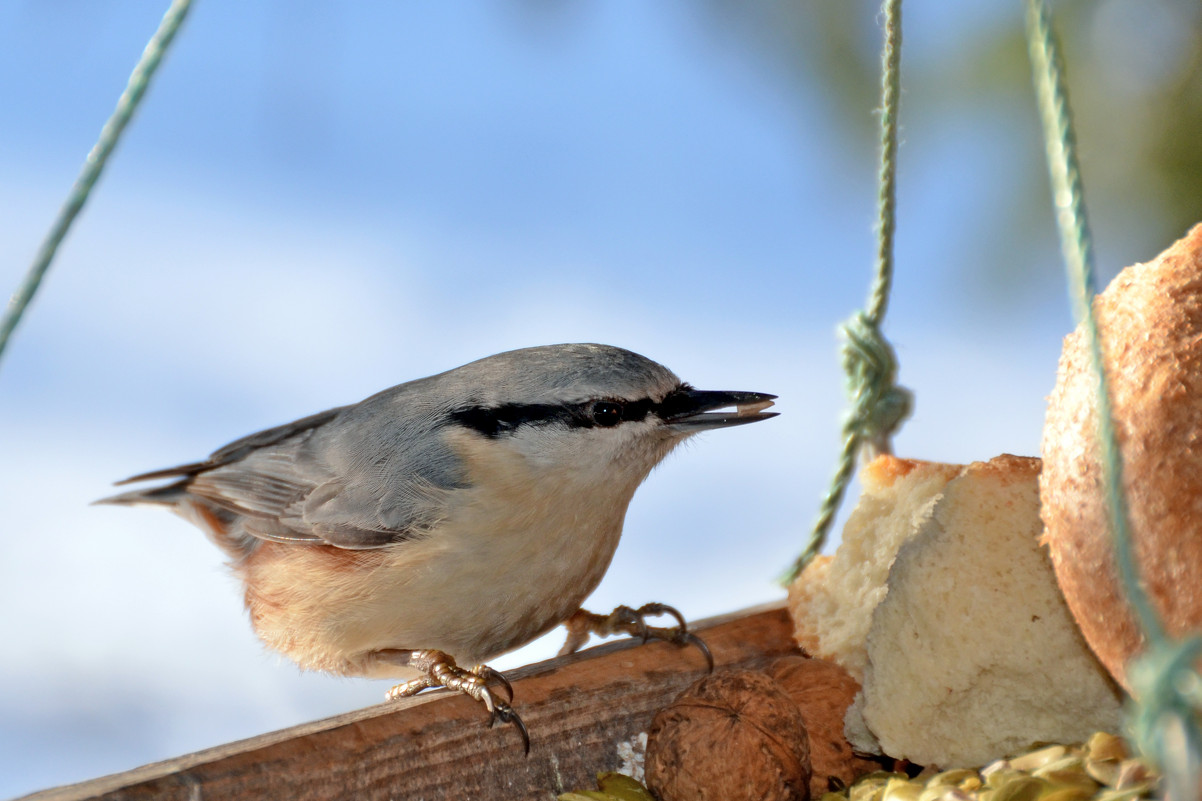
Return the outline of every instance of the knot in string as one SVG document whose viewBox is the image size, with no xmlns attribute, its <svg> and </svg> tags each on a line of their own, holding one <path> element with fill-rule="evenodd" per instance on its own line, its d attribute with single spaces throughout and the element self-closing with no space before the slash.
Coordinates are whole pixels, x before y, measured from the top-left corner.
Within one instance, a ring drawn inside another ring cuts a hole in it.
<svg viewBox="0 0 1202 801">
<path fill-rule="evenodd" d="M 869 312 L 861 311 L 841 327 L 845 340 L 842 351 L 851 405 L 843 426 L 843 444 L 831 486 L 821 502 L 818 515 L 802 553 L 781 578 L 784 584 L 791 583 L 821 549 L 854 472 L 857 457 L 862 447 L 872 456 L 891 452 L 890 437 L 909 413 L 912 405 L 912 393 L 894 385 L 897 368 L 896 354 L 878 330 L 886 308 L 892 282 L 893 264 L 893 244 L 896 211 L 896 175 L 900 89 L 901 0 L 881 0 L 885 36 L 882 51 L 881 112 L 881 154 L 879 179 L 876 271 L 868 299 Z"/>
<path fill-rule="evenodd" d="M 1194 668 L 1202 652 L 1202 637 L 1195 636 L 1179 641 L 1151 638 L 1145 653 L 1128 663 L 1127 671 L 1134 695 L 1139 700 L 1129 720 L 1132 737 L 1141 752 L 1152 756 L 1165 777 L 1167 799 L 1196 799 L 1202 771 L 1202 729 L 1198 720 L 1202 709 L 1202 682 Z"/>
<path fill-rule="evenodd" d="M 860 443 L 877 455 L 891 452 L 890 440 L 892 435 L 912 410 L 912 392 L 895 384 L 897 369 L 897 357 L 892 347 L 880 332 L 879 326 L 862 311 L 852 317 L 842 328 L 845 339 L 842 351 L 844 368 L 847 378 L 847 389 L 851 404 L 845 424 L 846 434 L 857 438 Z"/>
<path fill-rule="evenodd" d="M 891 452 L 890 437 L 910 413 L 912 406 L 912 393 L 896 385 L 897 361 L 895 352 L 879 330 L 879 324 L 861 310 L 841 327 L 845 340 L 842 348 L 843 362 L 851 405 L 843 426 L 843 446 L 831 486 L 820 504 L 818 515 L 802 553 L 781 577 L 782 584 L 790 584 L 822 549 L 826 536 L 852 477 L 859 451 L 864 448 L 873 456 Z"/>
</svg>

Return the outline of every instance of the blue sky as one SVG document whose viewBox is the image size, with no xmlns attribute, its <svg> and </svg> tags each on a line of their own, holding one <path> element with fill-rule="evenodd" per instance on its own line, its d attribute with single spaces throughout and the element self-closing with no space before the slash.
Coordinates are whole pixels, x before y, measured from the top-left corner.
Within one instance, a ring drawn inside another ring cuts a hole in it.
<svg viewBox="0 0 1202 801">
<path fill-rule="evenodd" d="M 836 456 L 842 393 L 835 328 L 862 303 L 872 263 L 876 157 L 871 136 L 851 134 L 821 73 L 782 69 L 767 42 L 736 32 L 717 3 L 237 3 L 201 0 L 0 367 L 0 607 L 0 798 L 98 775 L 381 701 L 387 684 L 304 675 L 257 645 L 218 552 L 187 524 L 159 511 L 88 507 L 128 474 L 197 459 L 231 439 L 504 349 L 551 342 L 599 341 L 628 347 L 664 363 L 698 387 L 776 392 L 782 416 L 768 423 L 704 436 L 672 456 L 637 494 L 613 568 L 589 604 L 598 610 L 659 599 L 697 619 L 782 596 L 773 579 L 799 549 Z M 986 94 L 954 116 L 939 112 L 927 86 L 905 85 L 896 287 L 886 329 L 901 356 L 901 381 L 917 393 L 916 413 L 896 442 L 900 455 L 962 462 L 1038 451 L 1044 403 L 1069 321 L 1050 218 L 1015 250 L 1015 279 L 982 276 L 982 233 L 1040 151 L 1030 97 Z M 15 288 L 164 7 L 159 3 L 13 2 L 0 8 L 0 284 Z M 1020 26 L 1019 3 L 909 3 L 905 57 L 920 67 L 958 54 L 957 45 L 986 26 Z M 496 663 L 502 668 L 551 655 L 559 634 Z M 863 48 L 877 47 L 873 13 L 863 13 Z"/>
</svg>

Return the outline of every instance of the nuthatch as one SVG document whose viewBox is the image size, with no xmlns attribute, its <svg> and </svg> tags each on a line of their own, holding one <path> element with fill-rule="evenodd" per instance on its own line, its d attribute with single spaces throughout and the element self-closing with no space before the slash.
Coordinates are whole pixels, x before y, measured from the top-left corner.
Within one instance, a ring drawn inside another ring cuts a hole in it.
<svg viewBox="0 0 1202 801">
<path fill-rule="evenodd" d="M 627 632 L 698 644 L 674 609 L 656 604 L 603 616 L 585 612 L 580 606 L 604 575 L 617 546 L 628 504 L 641 481 L 676 445 L 697 432 L 768 419 L 773 394 L 695 390 L 663 366 L 628 350 L 596 344 L 565 344 L 510 351 L 383 391 L 356 404 L 332 409 L 231 442 L 202 462 L 141 474 L 120 483 L 172 477 L 173 483 L 109 497 L 99 503 L 163 505 L 202 529 L 227 555 L 243 586 L 252 627 L 266 644 L 307 668 L 341 675 L 415 678 L 392 689 L 390 699 L 438 686 L 458 690 L 485 704 L 493 718 L 515 723 L 529 748 L 525 727 L 510 705 L 489 688 L 490 680 L 508 683 L 483 663 L 566 623 L 570 631 L 565 651 L 576 650 L 593 633 Z M 673 614 L 681 625 L 671 629 L 648 629 L 644 615 Z"/>
</svg>

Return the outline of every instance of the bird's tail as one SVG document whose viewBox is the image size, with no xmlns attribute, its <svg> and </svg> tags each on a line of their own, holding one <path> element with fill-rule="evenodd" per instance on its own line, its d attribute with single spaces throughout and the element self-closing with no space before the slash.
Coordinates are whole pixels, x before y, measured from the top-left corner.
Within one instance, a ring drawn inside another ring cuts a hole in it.
<svg viewBox="0 0 1202 801">
<path fill-rule="evenodd" d="M 206 499 L 190 493 L 188 489 L 192 477 L 188 477 L 170 484 L 122 493 L 93 501 L 92 505 L 148 505 L 164 507 L 198 527 L 231 558 L 231 564 L 237 564 L 244 560 L 254 549 L 257 540 L 244 532 L 237 522 L 239 517 L 238 513 L 222 507 Z"/>
<path fill-rule="evenodd" d="M 162 486 L 125 492 L 93 501 L 91 505 L 155 505 L 171 507 L 177 506 L 186 494 L 186 481 L 180 481 Z"/>
</svg>

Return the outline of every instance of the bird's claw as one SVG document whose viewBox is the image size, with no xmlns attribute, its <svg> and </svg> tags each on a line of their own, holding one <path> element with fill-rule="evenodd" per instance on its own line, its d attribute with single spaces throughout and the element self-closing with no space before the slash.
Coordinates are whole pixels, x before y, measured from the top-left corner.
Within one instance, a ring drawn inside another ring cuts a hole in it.
<svg viewBox="0 0 1202 801">
<path fill-rule="evenodd" d="M 660 603 L 648 603 L 636 609 L 626 606 L 619 606 L 607 616 L 579 610 L 564 624 L 568 630 L 568 638 L 560 652 L 561 655 L 573 653 L 586 643 L 590 635 L 607 636 L 621 633 L 640 638 L 644 643 L 653 639 L 672 643 L 678 646 L 692 645 L 701 651 L 706 660 L 708 671 L 713 672 L 714 662 L 711 651 L 701 638 L 689 631 L 683 615 L 673 607 Z M 667 615 L 675 619 L 677 625 L 672 627 L 655 627 L 647 625 L 646 618 Z"/>
<path fill-rule="evenodd" d="M 403 698 L 412 696 L 426 689 L 440 687 L 437 681 L 427 676 L 424 676 L 396 685 L 389 689 L 386 695 L 386 700 L 393 701 Z"/>
<path fill-rule="evenodd" d="M 478 665 L 468 669 L 459 667 L 451 656 L 441 651 L 429 650 L 411 651 L 408 660 L 408 665 L 420 671 L 424 675 L 393 687 L 387 693 L 388 701 L 415 695 L 426 689 L 443 688 L 466 695 L 484 705 L 490 716 L 490 728 L 498 722 L 513 724 L 522 738 L 526 755 L 530 750 L 530 738 L 527 728 L 521 718 L 510 704 L 513 700 L 513 687 L 503 674 L 485 665 Z M 493 680 L 503 687 L 506 699 L 499 698 L 489 685 Z"/>
<path fill-rule="evenodd" d="M 521 718 L 509 704 L 494 699 L 494 705 L 491 713 L 490 728 L 496 725 L 497 721 L 513 724 L 523 739 L 525 755 L 529 755 L 530 749 L 530 737 L 526 726 Z"/>
<path fill-rule="evenodd" d="M 486 685 L 490 682 L 495 681 L 499 683 L 505 690 L 507 697 L 507 702 L 512 703 L 514 694 L 512 685 L 504 674 L 486 665 L 481 664 L 470 669 L 470 672 L 479 677 Z"/>
<path fill-rule="evenodd" d="M 682 614 L 675 608 L 665 604 L 652 602 L 644 605 L 637 610 L 635 610 L 635 614 L 641 618 L 651 616 L 669 615 L 677 621 L 677 628 L 681 631 L 687 631 L 687 624 Z"/>
</svg>

